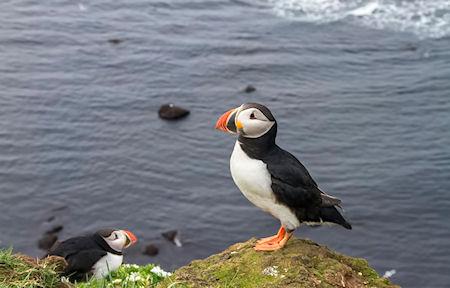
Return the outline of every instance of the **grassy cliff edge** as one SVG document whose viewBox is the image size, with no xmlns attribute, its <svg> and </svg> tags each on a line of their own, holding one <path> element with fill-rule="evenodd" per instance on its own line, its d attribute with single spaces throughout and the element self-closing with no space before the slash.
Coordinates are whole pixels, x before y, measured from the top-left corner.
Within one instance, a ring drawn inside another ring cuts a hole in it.
<svg viewBox="0 0 450 288">
<path fill-rule="evenodd" d="M 253 249 L 256 239 L 251 239 L 246 242 L 233 245 L 224 251 L 202 260 L 196 260 L 187 265 L 180 268 L 172 274 L 163 271 L 157 266 L 150 264 L 145 266 L 131 265 L 124 265 L 117 271 L 112 273 L 105 280 L 93 280 L 75 285 L 61 281 L 58 272 L 63 270 L 64 259 L 58 257 L 41 260 L 37 260 L 23 255 L 13 254 L 11 250 L 0 250 L 0 288 L 23 288 L 27 287 L 58 288 L 69 287 L 88 288 L 113 287 L 111 288 L 144 287 L 173 288 L 186 287 L 234 287 L 238 288 L 299 287 L 344 287 L 351 288 L 368 287 L 391 288 L 400 287 L 390 283 L 387 279 L 382 278 L 368 264 L 366 260 L 342 255 L 311 241 L 293 238 L 284 249 L 273 252 L 257 252 Z"/>
</svg>

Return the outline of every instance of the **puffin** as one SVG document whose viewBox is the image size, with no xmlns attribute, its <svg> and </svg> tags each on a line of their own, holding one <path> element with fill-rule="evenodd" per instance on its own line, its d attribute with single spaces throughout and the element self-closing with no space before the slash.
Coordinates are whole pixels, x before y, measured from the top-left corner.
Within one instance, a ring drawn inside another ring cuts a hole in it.
<svg viewBox="0 0 450 288">
<path fill-rule="evenodd" d="M 341 208 L 341 200 L 326 193 L 319 189 L 318 185 L 305 167 L 295 156 L 276 145 L 277 123 L 271 112 L 266 106 L 256 103 L 244 103 L 240 107 L 231 109 L 220 116 L 216 123 L 215 128 L 225 132 L 237 135 L 237 139 L 230 160 L 230 167 L 231 175 L 235 183 L 244 196 L 252 203 L 264 211 L 269 213 L 280 221 L 281 226 L 276 235 L 258 240 L 253 248 L 258 251 L 274 251 L 284 247 L 296 229 L 303 223 L 307 225 L 320 225 L 324 223 L 338 224 L 347 229 L 352 229 L 351 225 L 346 221 L 337 208 Z"/>
<path fill-rule="evenodd" d="M 62 242 L 57 242 L 49 251 L 48 256 L 59 256 L 65 258 L 68 264 L 63 274 L 68 277 L 70 281 L 77 281 L 86 280 L 93 276 L 95 278 L 102 278 L 111 272 L 117 270 L 123 262 L 123 249 L 130 247 L 137 242 L 137 237 L 131 232 L 126 230 L 108 229 L 102 229 L 90 235 L 70 238 Z"/>
</svg>

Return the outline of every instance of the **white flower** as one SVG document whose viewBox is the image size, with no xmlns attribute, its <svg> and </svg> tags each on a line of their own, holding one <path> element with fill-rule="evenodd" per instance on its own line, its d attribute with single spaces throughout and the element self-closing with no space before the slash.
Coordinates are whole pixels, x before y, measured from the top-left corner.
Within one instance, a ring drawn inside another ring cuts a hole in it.
<svg viewBox="0 0 450 288">
<path fill-rule="evenodd" d="M 278 276 L 278 269 L 277 271 L 278 266 L 270 266 L 268 267 L 267 267 L 261 272 L 265 275 L 276 277 Z"/>
<path fill-rule="evenodd" d="M 122 279 L 115 279 L 111 282 L 114 284 L 120 284 L 122 281 Z"/>
<path fill-rule="evenodd" d="M 137 282 L 143 280 L 139 273 L 135 272 L 133 272 L 127 277 L 127 281 L 133 282 Z"/>
<path fill-rule="evenodd" d="M 161 277 L 167 277 L 171 275 L 173 273 L 167 272 L 165 271 L 158 266 L 156 266 L 151 269 L 151 272 Z"/>
</svg>

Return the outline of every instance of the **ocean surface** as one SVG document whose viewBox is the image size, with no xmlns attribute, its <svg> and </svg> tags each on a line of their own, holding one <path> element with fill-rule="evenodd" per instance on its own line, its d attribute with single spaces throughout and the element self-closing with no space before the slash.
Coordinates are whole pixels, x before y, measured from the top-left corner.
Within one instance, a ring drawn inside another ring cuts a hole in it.
<svg viewBox="0 0 450 288">
<path fill-rule="evenodd" d="M 156 262 L 169 270 L 222 250 L 235 242 L 275 234 L 278 222 L 249 203 L 234 185 L 229 172 L 229 159 L 235 139 L 213 129 L 217 117 L 226 110 L 250 101 L 266 104 L 273 112 L 279 124 L 278 144 L 298 157 L 325 191 L 342 199 L 347 217 L 355 228 L 350 231 L 337 227 L 301 228 L 295 233 L 349 255 L 366 258 L 380 274 L 395 269 L 392 281 L 405 287 L 450 287 L 450 245 L 450 1 L 392 0 L 367 1 L 311 0 L 131 0 L 63 1 L 1 0 L 0 5 L 0 247 L 14 246 L 15 250 L 37 256 L 43 255 L 36 242 L 46 230 L 57 224 L 64 226 L 60 239 L 89 232 L 107 226 L 130 229 L 140 238 L 140 244 L 127 252 L 126 261 L 136 263 Z M 192 110 L 188 118 L 174 123 L 158 119 L 158 107 L 168 101 Z M 178 229 L 183 246 L 179 248 L 161 237 L 161 232 Z M 141 252 L 147 243 L 154 243 L 161 249 L 157 257 L 144 256 Z M 258 90 L 248 95 L 241 90 L 249 83 Z M 109 43 L 109 39 L 124 40 L 118 44 Z"/>
</svg>

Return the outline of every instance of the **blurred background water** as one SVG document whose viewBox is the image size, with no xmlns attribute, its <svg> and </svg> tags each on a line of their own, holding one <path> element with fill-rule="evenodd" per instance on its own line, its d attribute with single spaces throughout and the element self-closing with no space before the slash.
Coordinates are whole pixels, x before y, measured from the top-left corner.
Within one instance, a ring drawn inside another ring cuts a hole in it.
<svg viewBox="0 0 450 288">
<path fill-rule="evenodd" d="M 59 1 L 3 0 L 0 6 L 0 247 L 14 246 L 17 251 L 40 257 L 36 242 L 48 227 L 48 218 L 64 225 L 60 238 L 65 238 L 107 226 L 126 228 L 137 233 L 141 245 L 128 252 L 126 261 L 137 263 L 157 262 L 169 270 L 219 251 L 236 242 L 272 234 L 278 229 L 277 221 L 251 205 L 240 193 L 230 178 L 228 162 L 235 139 L 212 128 L 221 113 L 244 102 L 255 101 L 269 105 L 279 123 L 278 144 L 296 155 L 308 168 L 324 191 L 343 199 L 346 214 L 354 228 L 351 232 L 339 227 L 300 228 L 295 235 L 309 238 L 344 253 L 365 258 L 381 273 L 395 268 L 394 282 L 406 287 L 448 287 L 450 259 L 450 134 L 450 1 L 264 0 Z M 191 116 L 179 122 L 168 122 L 158 119 L 158 107 L 167 101 L 191 108 Z M 161 238 L 160 233 L 172 229 L 179 230 L 184 247 L 178 248 Z M 160 254 L 153 258 L 141 255 L 142 246 L 150 241 L 159 245 Z M 256 93 L 246 94 L 241 91 L 248 83 L 257 87 Z M 116 45 L 107 41 L 113 38 L 124 40 Z"/>
</svg>

